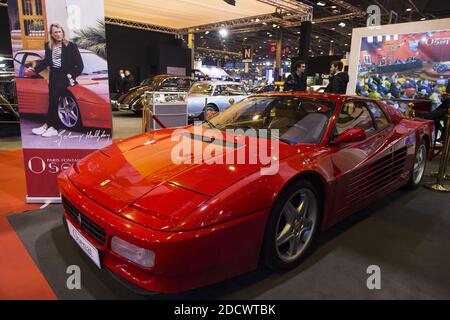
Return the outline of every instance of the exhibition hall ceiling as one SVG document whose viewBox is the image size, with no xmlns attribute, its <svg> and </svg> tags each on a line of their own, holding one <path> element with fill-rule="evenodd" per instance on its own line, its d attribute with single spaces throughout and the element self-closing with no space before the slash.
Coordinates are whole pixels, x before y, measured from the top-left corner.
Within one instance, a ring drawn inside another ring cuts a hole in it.
<svg viewBox="0 0 450 320">
<path fill-rule="evenodd" d="M 222 0 L 126 0 L 105 0 L 105 14 L 109 17 L 141 22 L 173 28 L 184 28 L 234 19 L 265 14 L 272 13 L 275 11 L 275 7 L 263 3 L 256 0 L 237 1 L 235 6 L 230 5 Z"/>
</svg>

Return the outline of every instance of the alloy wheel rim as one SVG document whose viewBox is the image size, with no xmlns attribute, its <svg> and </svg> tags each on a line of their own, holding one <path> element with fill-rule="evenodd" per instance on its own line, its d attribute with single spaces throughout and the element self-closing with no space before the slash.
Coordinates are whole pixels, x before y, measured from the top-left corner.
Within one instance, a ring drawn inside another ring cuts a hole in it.
<svg viewBox="0 0 450 320">
<path fill-rule="evenodd" d="M 75 127 L 78 122 L 79 118 L 79 112 L 78 107 L 75 101 L 72 97 L 64 96 L 66 97 L 62 97 L 59 99 L 58 108 L 58 114 L 59 118 L 64 125 L 69 128 Z"/>
<path fill-rule="evenodd" d="M 281 260 L 287 263 L 293 262 L 305 251 L 311 241 L 314 228 L 317 222 L 317 200 L 314 194 L 311 190 L 305 188 L 299 190 L 293 194 L 285 204 L 278 219 L 276 230 L 275 245 L 278 256 Z"/>
<path fill-rule="evenodd" d="M 416 153 L 414 164 L 413 175 L 414 183 L 416 184 L 420 183 L 421 180 L 424 172 L 426 159 L 426 150 L 424 145 L 422 143 Z"/>
</svg>

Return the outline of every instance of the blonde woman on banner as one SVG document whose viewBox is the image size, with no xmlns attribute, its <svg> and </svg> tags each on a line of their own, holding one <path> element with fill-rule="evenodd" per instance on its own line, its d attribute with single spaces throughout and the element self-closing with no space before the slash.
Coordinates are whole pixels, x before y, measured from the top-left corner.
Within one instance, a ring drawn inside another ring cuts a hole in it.
<svg viewBox="0 0 450 320">
<path fill-rule="evenodd" d="M 61 25 L 57 23 L 52 23 L 49 29 L 49 41 L 45 45 L 45 58 L 34 68 L 28 68 L 36 73 L 40 72 L 46 68 L 49 68 L 49 104 L 47 116 L 47 122 L 38 128 L 32 129 L 32 133 L 36 135 L 40 135 L 44 137 L 52 137 L 57 135 L 60 128 L 60 123 L 58 111 L 58 101 L 67 92 L 67 87 L 76 84 L 76 78 L 82 73 L 84 66 L 79 50 L 76 44 L 67 40 L 65 31 Z"/>
</svg>

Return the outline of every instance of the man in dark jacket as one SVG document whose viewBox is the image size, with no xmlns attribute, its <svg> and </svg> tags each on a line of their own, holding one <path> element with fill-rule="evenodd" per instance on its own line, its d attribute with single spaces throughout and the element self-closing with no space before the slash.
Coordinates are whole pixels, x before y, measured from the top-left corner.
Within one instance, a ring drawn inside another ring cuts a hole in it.
<svg viewBox="0 0 450 320">
<path fill-rule="evenodd" d="M 445 129 L 447 124 L 448 118 L 448 111 L 450 107 L 450 79 L 447 85 L 446 92 L 442 96 L 443 100 L 441 104 L 436 109 L 425 116 L 425 119 L 434 120 L 435 122 L 436 141 L 439 143 L 444 143 L 445 141 L 444 136 L 445 138 Z M 440 133 L 438 138 L 438 132 Z"/>
<path fill-rule="evenodd" d="M 134 85 L 134 78 L 130 71 L 129 70 L 125 70 L 124 74 L 125 76 L 123 79 L 123 89 L 125 93 L 129 91 Z"/>
<path fill-rule="evenodd" d="M 294 73 L 289 75 L 285 82 L 284 87 L 284 91 L 306 91 L 307 85 L 305 70 L 305 65 L 304 61 L 297 61 L 294 66 L 295 71 Z"/>
<path fill-rule="evenodd" d="M 349 81 L 349 77 L 347 73 L 342 71 L 343 69 L 343 63 L 340 61 L 336 60 L 336 61 L 331 62 L 329 83 L 324 92 L 331 93 L 345 94 L 346 92 L 347 85 Z"/>
</svg>

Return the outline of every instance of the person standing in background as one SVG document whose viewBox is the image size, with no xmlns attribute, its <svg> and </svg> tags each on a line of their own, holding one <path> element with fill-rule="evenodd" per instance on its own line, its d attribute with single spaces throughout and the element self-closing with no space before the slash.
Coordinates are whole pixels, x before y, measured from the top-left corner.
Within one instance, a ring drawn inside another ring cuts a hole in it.
<svg viewBox="0 0 450 320">
<path fill-rule="evenodd" d="M 347 73 L 343 71 L 343 63 L 337 60 L 332 62 L 331 61 L 330 70 L 330 74 L 329 83 L 324 92 L 329 93 L 333 93 L 344 94 L 346 93 L 347 85 L 349 81 L 349 77 Z"/>
<path fill-rule="evenodd" d="M 128 92 L 134 85 L 134 78 L 130 71 L 129 70 L 125 70 L 124 73 L 123 83 L 123 87 L 124 93 Z"/>
<path fill-rule="evenodd" d="M 304 61 L 299 60 L 295 63 L 294 67 L 295 71 L 294 73 L 289 75 L 286 80 L 284 86 L 284 91 L 306 91 L 307 88 L 307 84 L 305 71 L 306 67 Z"/>
<path fill-rule="evenodd" d="M 124 81 L 122 80 L 125 78 L 125 74 L 123 69 L 120 69 L 117 77 L 116 78 L 115 88 L 117 93 L 122 94 L 124 93 L 123 86 Z"/>
</svg>

